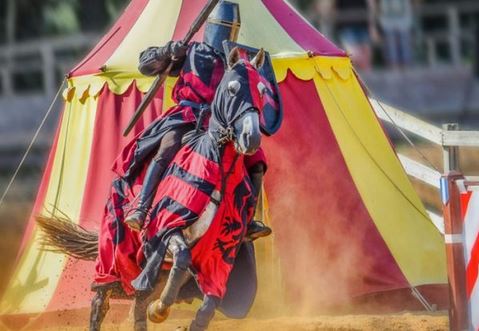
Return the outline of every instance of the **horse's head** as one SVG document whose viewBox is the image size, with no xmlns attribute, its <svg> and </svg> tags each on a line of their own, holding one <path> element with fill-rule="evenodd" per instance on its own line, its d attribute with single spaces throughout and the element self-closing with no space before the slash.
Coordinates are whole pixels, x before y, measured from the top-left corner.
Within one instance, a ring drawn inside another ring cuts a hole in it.
<svg viewBox="0 0 479 331">
<path fill-rule="evenodd" d="M 259 112 L 262 108 L 263 103 L 262 99 L 265 89 L 265 85 L 261 82 L 261 78 L 258 69 L 262 66 L 265 56 L 264 51 L 260 50 L 253 60 L 249 61 L 242 58 L 238 49 L 234 48 L 230 53 L 228 57 L 228 68 L 216 92 L 215 98 L 212 105 L 212 115 L 210 125 L 213 129 L 218 129 L 229 134 L 235 145 L 237 152 L 243 154 L 253 154 L 259 148 L 261 141 L 261 136 L 259 120 Z"/>
</svg>

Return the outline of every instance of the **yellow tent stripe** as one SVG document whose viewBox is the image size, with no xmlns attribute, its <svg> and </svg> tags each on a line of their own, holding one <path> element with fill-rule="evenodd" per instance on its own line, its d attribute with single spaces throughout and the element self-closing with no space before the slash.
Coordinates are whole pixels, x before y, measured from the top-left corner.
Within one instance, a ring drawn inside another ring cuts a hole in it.
<svg viewBox="0 0 479 331">
<path fill-rule="evenodd" d="M 115 71 L 118 70 L 129 72 L 137 72 L 138 59 L 139 53 L 148 47 L 163 45 L 171 39 L 174 33 L 182 2 L 178 0 L 155 0 L 149 2 L 136 23 L 107 62 L 107 69 Z"/>
<path fill-rule="evenodd" d="M 52 212 L 59 216 L 63 213 L 75 222 L 78 222 L 89 163 L 97 103 L 97 98 L 89 97 L 82 103 L 77 98 L 66 104 L 61 125 L 61 129 L 49 184 L 42 213 L 49 216 Z M 1 314 L 28 313 L 34 313 L 43 311 L 51 300 L 61 275 L 66 259 L 63 255 L 41 251 L 39 245 L 39 231 L 34 230 L 33 237 L 19 264 L 0 305 Z"/>
<path fill-rule="evenodd" d="M 233 1 L 239 3 L 242 22 L 238 38 L 238 42 L 256 48 L 263 48 L 275 57 L 279 57 L 298 53 L 305 53 L 305 50 L 297 44 L 274 18 L 265 6 L 262 1 L 241 0 Z"/>
<path fill-rule="evenodd" d="M 331 68 L 332 75 L 322 73 L 315 75 L 314 82 L 332 128 L 355 185 L 359 192 L 368 211 L 398 264 L 408 280 L 413 286 L 429 283 L 443 283 L 447 282 L 443 241 L 441 236 L 429 220 L 422 204 L 414 190 L 372 110 L 364 93 L 355 76 L 345 70 L 343 66 L 335 67 Z"/>
</svg>

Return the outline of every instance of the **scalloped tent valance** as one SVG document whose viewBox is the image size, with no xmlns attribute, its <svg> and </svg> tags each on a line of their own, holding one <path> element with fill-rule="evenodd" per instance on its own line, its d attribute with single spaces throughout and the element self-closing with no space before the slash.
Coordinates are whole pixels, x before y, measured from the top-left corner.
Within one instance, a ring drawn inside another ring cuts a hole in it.
<svg viewBox="0 0 479 331">
<path fill-rule="evenodd" d="M 305 55 L 294 57 L 273 59 L 273 64 L 277 81 L 281 84 L 286 78 L 289 71 L 297 78 L 304 81 L 308 81 L 313 79 L 314 75 L 319 74 L 324 80 L 332 79 L 334 75 L 343 80 L 347 80 L 351 78 L 353 74 L 353 69 L 349 58 L 345 57 L 323 57 L 319 56 L 311 57 Z M 154 78 L 144 76 L 138 73 L 118 72 L 104 72 L 98 74 L 76 77 L 68 79 L 68 86 L 64 91 L 63 96 L 66 101 L 71 101 L 74 97 L 81 100 L 85 101 L 87 96 L 93 97 L 97 97 L 106 84 L 111 92 L 117 95 L 124 94 L 134 82 L 139 91 L 146 93 L 153 82 Z M 167 85 L 171 87 L 175 84 L 175 79 L 169 79 Z M 165 94 L 163 99 L 169 99 L 169 95 Z"/>
</svg>

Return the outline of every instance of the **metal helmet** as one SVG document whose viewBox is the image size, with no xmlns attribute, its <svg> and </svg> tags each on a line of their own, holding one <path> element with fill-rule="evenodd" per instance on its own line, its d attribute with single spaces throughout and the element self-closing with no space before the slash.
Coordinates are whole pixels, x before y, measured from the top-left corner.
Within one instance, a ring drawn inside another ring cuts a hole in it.
<svg viewBox="0 0 479 331">
<path fill-rule="evenodd" d="M 239 31 L 241 24 L 239 8 L 239 4 L 226 1 L 221 1 L 216 6 L 208 18 L 207 21 L 204 34 L 204 42 L 219 51 L 223 53 L 223 41 L 226 40 L 236 42 L 238 37 Z"/>
</svg>

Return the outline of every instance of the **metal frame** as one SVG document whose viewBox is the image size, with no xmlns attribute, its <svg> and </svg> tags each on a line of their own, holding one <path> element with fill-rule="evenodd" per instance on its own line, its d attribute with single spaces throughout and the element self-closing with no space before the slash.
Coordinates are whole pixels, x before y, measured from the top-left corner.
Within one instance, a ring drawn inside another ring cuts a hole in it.
<svg viewBox="0 0 479 331">
<path fill-rule="evenodd" d="M 479 131 L 461 131 L 457 123 L 444 124 L 441 128 L 413 116 L 399 109 L 380 102 L 374 98 L 369 97 L 369 100 L 378 118 L 412 134 L 442 147 L 443 149 L 443 157 L 444 173 L 459 169 L 459 147 L 479 147 Z M 434 187 L 439 188 L 435 182 L 440 175 L 438 171 L 399 154 L 399 157 L 408 174 Z"/>
<path fill-rule="evenodd" d="M 458 130 L 459 126 L 455 123 L 451 124 L 444 124 L 442 128 L 417 118 L 397 108 L 383 103 L 372 97 L 369 98 L 370 103 L 378 118 L 403 130 L 410 132 L 416 136 L 443 147 L 443 159 L 444 173 L 448 173 L 451 171 L 459 170 L 459 147 L 479 147 L 479 131 L 464 131 Z M 409 158 L 398 153 L 398 157 L 404 168 L 407 174 L 439 190 L 439 182 L 441 175 L 437 170 Z M 440 221 L 438 216 L 430 218 L 440 232 L 444 234 L 444 220 Z M 475 177 L 465 177 L 469 180 L 475 180 L 479 179 Z"/>
<path fill-rule="evenodd" d="M 466 271 L 464 254 L 463 235 L 464 231 L 461 213 L 460 191 L 470 190 L 479 191 L 479 177 L 465 177 L 459 171 L 459 146 L 479 147 L 479 131 L 460 131 L 457 123 L 445 124 L 440 128 L 417 118 L 391 106 L 382 104 L 374 98 L 370 98 L 371 105 L 379 118 L 394 125 L 403 133 L 401 128 L 421 138 L 443 147 L 443 156 L 444 176 L 438 171 L 400 154 L 397 155 L 407 174 L 441 191 L 443 207 L 443 217 L 428 211 L 431 221 L 444 236 L 446 252 L 450 306 L 449 312 L 450 330 L 455 331 L 460 331 L 468 329 L 470 320 L 466 290 Z"/>
</svg>

